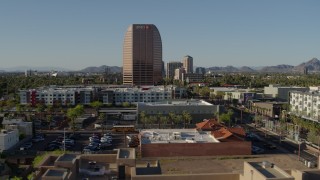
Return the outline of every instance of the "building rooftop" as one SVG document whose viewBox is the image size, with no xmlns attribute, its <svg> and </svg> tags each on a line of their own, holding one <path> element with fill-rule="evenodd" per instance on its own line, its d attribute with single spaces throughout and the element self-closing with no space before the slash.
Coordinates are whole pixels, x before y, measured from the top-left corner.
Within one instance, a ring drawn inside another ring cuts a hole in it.
<svg viewBox="0 0 320 180">
<path fill-rule="evenodd" d="M 141 136 L 141 144 L 160 143 L 219 143 L 219 140 L 218 140 L 211 135 L 210 132 L 200 132 L 195 129 L 151 129 L 147 130 L 144 130 L 140 132 Z"/>
<path fill-rule="evenodd" d="M 133 149 L 119 149 L 119 158 L 127 158 L 131 159 L 135 158 L 135 153 Z"/>
<path fill-rule="evenodd" d="M 75 154 L 63 154 L 62 156 L 58 157 L 56 161 L 72 161 L 77 158 L 77 155 Z"/>
<path fill-rule="evenodd" d="M 67 175 L 67 171 L 64 169 L 48 169 L 44 175 L 44 177 L 61 177 L 63 180 Z"/>
<path fill-rule="evenodd" d="M 143 103 L 139 103 L 139 105 L 154 106 L 212 106 L 212 104 L 207 102 L 203 100 L 172 100 L 168 101 L 154 102 Z"/>
<path fill-rule="evenodd" d="M 264 176 L 267 178 L 287 178 L 291 177 L 290 175 L 273 164 L 269 162 L 265 161 L 261 162 L 248 162 L 249 164 Z"/>
</svg>

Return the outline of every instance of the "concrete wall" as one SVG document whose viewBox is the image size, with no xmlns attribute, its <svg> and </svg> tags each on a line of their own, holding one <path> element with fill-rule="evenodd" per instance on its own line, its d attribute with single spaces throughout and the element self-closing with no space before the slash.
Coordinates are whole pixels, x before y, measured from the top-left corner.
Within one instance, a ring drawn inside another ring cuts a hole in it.
<svg viewBox="0 0 320 180">
<path fill-rule="evenodd" d="M 82 155 L 80 158 L 80 160 L 94 161 L 98 162 L 107 163 L 116 163 L 117 154 L 91 154 L 89 155 Z"/>
<path fill-rule="evenodd" d="M 185 156 L 201 156 L 224 155 L 251 155 L 251 142 L 245 142 L 234 142 L 212 143 L 179 143 L 157 144 L 141 144 L 141 153 L 142 157 L 162 157 Z"/>
<path fill-rule="evenodd" d="M 216 174 L 184 174 L 178 175 L 180 174 L 172 175 L 132 175 L 131 178 L 133 180 L 143 180 L 147 179 L 158 180 L 201 180 L 239 180 L 239 174 L 227 173 L 223 174 L 218 173 Z"/>
</svg>

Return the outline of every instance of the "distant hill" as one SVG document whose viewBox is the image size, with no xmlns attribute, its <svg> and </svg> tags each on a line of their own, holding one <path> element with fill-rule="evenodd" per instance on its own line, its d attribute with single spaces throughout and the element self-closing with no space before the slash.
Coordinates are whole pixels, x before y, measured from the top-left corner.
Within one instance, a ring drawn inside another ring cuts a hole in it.
<svg viewBox="0 0 320 180">
<path fill-rule="evenodd" d="M 268 66 L 264 67 L 258 71 L 263 72 L 291 72 L 294 67 L 294 66 L 282 64 L 283 65 L 272 66 Z"/>
<path fill-rule="evenodd" d="M 283 64 L 275 66 L 252 67 L 245 66 L 237 68 L 232 66 L 220 67 L 211 67 L 207 68 L 207 71 L 218 72 L 264 72 L 291 73 L 297 73 L 297 72 L 301 73 L 303 72 L 305 68 L 307 68 L 309 72 L 320 72 L 320 60 L 319 60 L 316 58 L 312 58 L 312 59 L 306 62 L 304 62 L 296 66 L 289 65 Z"/>
<path fill-rule="evenodd" d="M 302 63 L 299 65 L 294 67 L 293 70 L 293 71 L 302 72 L 303 72 L 306 67 L 308 70 L 309 71 L 319 71 L 320 73 L 320 61 L 316 58 L 312 58 L 312 59 L 306 62 Z"/>
<path fill-rule="evenodd" d="M 53 67 L 47 66 L 39 67 L 23 66 L 14 66 L 16 67 L 4 68 L 0 68 L 0 71 L 5 72 L 25 72 L 27 70 L 31 70 L 41 72 L 59 71 L 72 71 L 69 69 L 58 67 Z"/>
<path fill-rule="evenodd" d="M 231 66 L 228 66 L 224 67 L 210 67 L 206 69 L 207 73 L 208 71 L 219 72 L 239 72 L 239 69 L 235 67 Z"/>
<path fill-rule="evenodd" d="M 97 73 L 101 73 L 107 71 L 109 71 L 111 73 L 118 73 L 122 72 L 122 67 L 114 66 L 108 66 L 104 65 L 99 67 L 93 67 L 95 66 L 85 68 L 79 71 L 82 72 L 86 72 Z"/>
<path fill-rule="evenodd" d="M 257 71 L 247 66 L 242 66 L 244 67 L 241 67 L 240 66 L 239 71 L 244 72 L 253 72 Z"/>
</svg>

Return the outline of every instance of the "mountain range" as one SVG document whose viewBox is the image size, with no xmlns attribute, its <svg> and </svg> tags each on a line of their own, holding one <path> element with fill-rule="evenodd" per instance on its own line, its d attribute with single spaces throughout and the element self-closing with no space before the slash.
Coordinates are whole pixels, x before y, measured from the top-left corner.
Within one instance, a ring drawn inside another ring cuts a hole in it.
<svg viewBox="0 0 320 180">
<path fill-rule="evenodd" d="M 311 72 L 320 72 L 320 60 L 319 60 L 316 58 L 312 58 L 312 59 L 306 62 L 304 62 L 296 66 L 289 65 L 283 64 L 275 66 L 266 66 L 258 68 L 249 67 L 247 66 L 239 67 L 239 68 L 231 66 L 221 67 L 210 67 L 206 69 L 207 71 L 220 72 L 276 72 L 289 73 L 293 73 L 297 72 L 302 73 L 306 68 Z"/>
<path fill-rule="evenodd" d="M 118 73 L 122 72 L 122 67 L 114 66 L 108 66 L 104 65 L 99 67 L 93 67 L 95 66 L 85 68 L 81 70 L 80 71 L 80 72 L 84 72 L 99 73 L 105 72 L 114 73 Z"/>
<path fill-rule="evenodd" d="M 312 58 L 312 59 L 306 62 L 304 62 L 296 66 L 289 65 L 283 64 L 275 66 L 252 67 L 245 66 L 239 67 L 229 66 L 221 67 L 215 66 L 207 68 L 206 69 L 208 73 L 208 71 L 217 72 L 268 72 L 297 73 L 297 72 L 301 73 L 307 68 L 309 72 L 320 72 L 320 61 L 316 58 Z M 42 71 L 46 71 L 46 72 L 54 70 L 55 71 L 73 71 L 65 68 L 55 67 L 38 67 L 20 66 L 16 66 L 18 67 L 6 68 L 0 68 L 0 72 L 23 72 L 27 70 L 35 70 L 40 72 Z M 111 66 L 101 65 L 103 66 L 95 67 L 96 66 L 87 67 L 81 70 L 80 70 L 76 72 L 95 73 L 100 73 L 105 72 L 114 73 L 118 73 L 122 72 L 122 67 L 115 66 Z"/>
</svg>

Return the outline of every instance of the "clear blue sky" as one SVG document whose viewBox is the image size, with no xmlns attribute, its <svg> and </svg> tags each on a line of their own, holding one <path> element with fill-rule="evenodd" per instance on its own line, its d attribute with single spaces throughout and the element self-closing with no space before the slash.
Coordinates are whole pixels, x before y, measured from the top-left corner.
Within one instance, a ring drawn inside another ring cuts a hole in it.
<svg viewBox="0 0 320 180">
<path fill-rule="evenodd" d="M 194 57 L 194 66 L 224 66 L 228 65 L 239 66 L 256 66 L 286 64 L 296 65 L 315 57 L 320 58 L 320 0 L 314 0 L 260 0 L 222 0 L 218 1 L 210 0 L 126 0 L 116 0 L 112 1 L 100 0 L 30 0 L 26 1 L 4 0 L 0 2 L 0 60 L 2 68 L 25 65 L 32 66 L 52 66 L 63 67 L 76 70 L 89 66 L 111 65 L 122 66 L 122 46 L 125 32 L 130 24 L 139 23 L 151 23 L 157 26 L 161 34 L 163 46 L 163 60 L 166 62 L 174 60 L 179 62 L 185 54 Z"/>
</svg>

